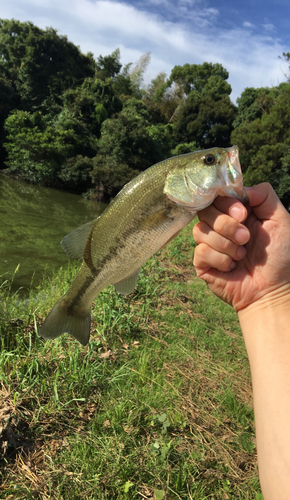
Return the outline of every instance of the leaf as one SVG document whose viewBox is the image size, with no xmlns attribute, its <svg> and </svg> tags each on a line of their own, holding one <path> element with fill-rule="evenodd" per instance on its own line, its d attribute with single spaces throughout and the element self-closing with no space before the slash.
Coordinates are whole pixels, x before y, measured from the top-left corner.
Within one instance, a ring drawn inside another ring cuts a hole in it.
<svg viewBox="0 0 290 500">
<path fill-rule="evenodd" d="M 154 493 L 155 497 L 156 500 L 162 500 L 164 498 L 165 494 L 166 493 L 162 490 L 156 489 L 154 489 Z"/>
<path fill-rule="evenodd" d="M 157 415 L 157 417 L 160 423 L 164 423 L 166 421 L 167 417 L 168 416 L 164 413 L 161 415 Z"/>
<path fill-rule="evenodd" d="M 105 352 L 100 354 L 98 357 L 101 358 L 105 359 L 108 358 L 112 355 L 112 352 L 109 348 L 109 350 Z"/>
<path fill-rule="evenodd" d="M 125 493 L 128 493 L 130 488 L 135 484 L 129 481 L 127 481 L 123 486 L 122 488 Z M 163 498 L 162 496 L 161 498 Z"/>
</svg>

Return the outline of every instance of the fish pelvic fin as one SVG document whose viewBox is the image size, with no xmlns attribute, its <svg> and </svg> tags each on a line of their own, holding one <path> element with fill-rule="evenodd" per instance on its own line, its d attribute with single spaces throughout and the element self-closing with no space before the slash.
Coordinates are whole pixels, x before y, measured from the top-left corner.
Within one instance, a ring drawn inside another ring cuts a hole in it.
<svg viewBox="0 0 290 500">
<path fill-rule="evenodd" d="M 87 344 L 89 340 L 91 319 L 90 310 L 88 311 L 86 315 L 71 315 L 67 313 L 67 308 L 64 304 L 63 296 L 54 306 L 45 320 L 39 331 L 39 336 L 45 339 L 54 339 L 65 333 L 69 333 L 83 345 Z"/>
</svg>

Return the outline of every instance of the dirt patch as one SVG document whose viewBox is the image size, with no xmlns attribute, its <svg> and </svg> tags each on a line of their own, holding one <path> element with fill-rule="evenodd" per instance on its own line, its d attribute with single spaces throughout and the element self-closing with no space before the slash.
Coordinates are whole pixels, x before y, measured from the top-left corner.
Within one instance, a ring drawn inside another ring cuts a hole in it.
<svg viewBox="0 0 290 500">
<path fill-rule="evenodd" d="M 14 399 L 10 391 L 2 384 L 0 391 L 0 461 L 4 458 L 9 459 L 15 459 L 17 454 L 20 450 L 27 452 L 31 447 L 31 442 L 29 434 L 29 425 L 28 420 L 31 416 L 31 413 L 25 408 L 20 405 L 15 404 Z"/>
</svg>

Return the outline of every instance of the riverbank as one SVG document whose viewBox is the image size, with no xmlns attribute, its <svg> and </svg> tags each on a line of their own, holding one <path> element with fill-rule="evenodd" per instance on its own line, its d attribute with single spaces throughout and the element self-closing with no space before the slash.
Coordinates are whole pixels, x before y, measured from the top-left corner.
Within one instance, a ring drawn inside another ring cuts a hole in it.
<svg viewBox="0 0 290 500">
<path fill-rule="evenodd" d="M 92 309 L 91 342 L 84 348 L 68 336 L 45 342 L 36 335 L 35 331 L 57 299 L 65 292 L 79 266 L 71 264 L 43 282 L 31 295 L 29 302 L 17 304 L 17 296 L 10 294 L 6 284 L 2 289 L 0 377 L 2 381 L 0 415 L 1 498 L 26 499 L 149 499 L 261 499 L 257 469 L 250 376 L 246 353 L 235 312 L 211 294 L 203 282 L 195 277 L 192 265 L 193 241 L 191 237 L 191 227 L 187 227 L 171 244 L 148 262 L 141 272 L 135 292 L 127 297 L 120 296 L 110 286 L 99 295 Z"/>
<path fill-rule="evenodd" d="M 35 287 L 41 283 L 44 271 L 49 275 L 62 266 L 67 266 L 68 258 L 61 247 L 60 242 L 64 236 L 77 227 L 98 217 L 108 205 L 87 200 L 78 195 L 50 188 L 30 184 L 9 178 L 0 174 L 1 221 L 0 232 L 0 284 L 13 276 L 12 286 L 13 292 L 21 288 L 21 295 L 28 297 L 31 286 Z M 17 267 L 18 271 L 14 274 Z"/>
</svg>

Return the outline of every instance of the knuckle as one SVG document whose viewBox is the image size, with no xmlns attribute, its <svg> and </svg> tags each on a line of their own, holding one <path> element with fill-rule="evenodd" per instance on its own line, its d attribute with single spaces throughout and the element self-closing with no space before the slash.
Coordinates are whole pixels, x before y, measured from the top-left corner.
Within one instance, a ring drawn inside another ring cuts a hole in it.
<svg viewBox="0 0 290 500">
<path fill-rule="evenodd" d="M 223 271 L 229 271 L 232 263 L 232 258 L 228 255 L 224 255 L 221 257 L 220 264 L 220 269 Z"/>
<path fill-rule="evenodd" d="M 229 217 L 225 215 L 222 215 L 218 216 L 214 224 L 214 230 L 220 234 L 224 232 L 224 228 L 229 225 L 229 220 L 228 222 Z"/>
<path fill-rule="evenodd" d="M 205 243 L 200 243 L 196 248 L 194 253 L 194 257 L 193 261 L 195 266 L 198 267 L 202 267 L 206 262 L 208 257 L 209 249 L 208 245 L 204 244 Z"/>
<path fill-rule="evenodd" d="M 234 234 L 237 228 L 238 223 L 233 219 L 230 217 L 226 215 L 222 215 L 217 218 L 214 228 L 214 230 L 220 234 L 225 236 L 226 237 L 232 237 Z"/>
<path fill-rule="evenodd" d="M 223 238 L 221 241 L 221 251 L 227 254 L 231 254 L 235 253 L 235 246 L 231 241 L 226 238 Z"/>
<path fill-rule="evenodd" d="M 194 226 L 193 231 L 193 236 L 197 244 L 198 243 L 199 244 L 204 241 L 205 237 L 209 234 L 210 230 L 209 226 L 204 222 L 199 222 Z"/>
</svg>

